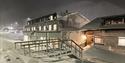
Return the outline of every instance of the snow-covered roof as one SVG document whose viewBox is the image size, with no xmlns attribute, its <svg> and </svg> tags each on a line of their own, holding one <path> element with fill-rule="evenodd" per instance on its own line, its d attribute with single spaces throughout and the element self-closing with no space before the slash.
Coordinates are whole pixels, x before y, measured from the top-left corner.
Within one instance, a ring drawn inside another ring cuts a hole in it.
<svg viewBox="0 0 125 63">
<path fill-rule="evenodd" d="M 64 16 L 60 18 L 60 20 L 62 24 L 62 25 L 64 28 L 68 28 L 81 29 L 81 27 L 82 27 L 88 23 L 90 22 L 90 20 L 86 18 L 86 17 L 81 14 L 77 12 L 73 12 L 75 13 L 71 13 Z"/>
</svg>

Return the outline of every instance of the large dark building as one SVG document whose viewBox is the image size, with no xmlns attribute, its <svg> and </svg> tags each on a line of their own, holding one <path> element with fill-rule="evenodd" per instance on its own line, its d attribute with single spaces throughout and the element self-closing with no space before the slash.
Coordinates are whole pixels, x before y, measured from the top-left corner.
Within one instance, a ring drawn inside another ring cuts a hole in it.
<svg viewBox="0 0 125 63">
<path fill-rule="evenodd" d="M 125 44 L 125 15 L 115 15 L 111 16 L 101 17 L 95 19 L 89 23 L 85 26 L 82 28 L 88 29 L 92 31 L 93 31 L 94 35 L 94 40 L 95 44 L 102 44 L 107 47 L 109 47 L 109 49 L 114 48 L 122 48 L 120 47 L 124 48 Z"/>
</svg>

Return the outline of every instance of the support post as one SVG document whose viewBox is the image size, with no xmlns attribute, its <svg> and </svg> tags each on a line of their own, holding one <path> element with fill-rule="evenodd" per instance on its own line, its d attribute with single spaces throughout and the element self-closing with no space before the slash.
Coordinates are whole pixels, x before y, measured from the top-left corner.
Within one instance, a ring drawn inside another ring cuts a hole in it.
<svg viewBox="0 0 125 63">
<path fill-rule="evenodd" d="M 16 43 L 14 43 L 15 45 L 15 50 L 16 48 Z"/>
<path fill-rule="evenodd" d="M 28 44 L 29 54 L 30 57 L 31 55 L 30 44 Z"/>
</svg>

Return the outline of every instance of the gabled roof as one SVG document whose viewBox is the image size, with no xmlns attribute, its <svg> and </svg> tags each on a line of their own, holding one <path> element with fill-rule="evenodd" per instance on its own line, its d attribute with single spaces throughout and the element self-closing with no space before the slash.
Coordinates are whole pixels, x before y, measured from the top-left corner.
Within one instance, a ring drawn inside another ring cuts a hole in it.
<svg viewBox="0 0 125 63">
<path fill-rule="evenodd" d="M 28 21 L 29 22 L 33 22 L 33 24 L 36 23 L 40 22 L 40 19 L 44 19 L 43 20 L 48 18 L 52 15 L 57 16 L 57 13 L 56 12 L 54 13 L 43 16 L 36 18 L 33 19 Z"/>
<path fill-rule="evenodd" d="M 77 12 L 73 12 L 75 13 L 71 13 L 60 18 L 60 21 L 64 27 L 64 28 L 68 28 L 81 29 L 81 27 L 90 22 L 90 20 L 89 20 L 85 17 L 79 13 Z"/>
<path fill-rule="evenodd" d="M 108 16 L 96 18 L 89 23 L 82 27 L 82 29 L 94 30 L 99 29 L 125 29 L 125 24 L 118 24 L 110 25 L 102 26 L 103 23 L 105 19 L 112 19 L 125 18 L 125 14 L 121 15 L 118 15 Z"/>
<path fill-rule="evenodd" d="M 93 30 L 97 29 L 102 25 L 100 24 L 104 21 L 100 18 L 97 18 L 95 19 L 82 27 L 82 29 L 86 29 Z"/>
</svg>

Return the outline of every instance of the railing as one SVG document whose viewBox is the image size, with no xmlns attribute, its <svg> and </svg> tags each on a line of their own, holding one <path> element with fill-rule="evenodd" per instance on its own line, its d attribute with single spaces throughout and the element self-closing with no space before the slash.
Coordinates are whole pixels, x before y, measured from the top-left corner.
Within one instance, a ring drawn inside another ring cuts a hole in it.
<svg viewBox="0 0 125 63">
<path fill-rule="evenodd" d="M 24 51 L 24 55 L 28 54 L 26 52 L 26 48 L 27 50 L 29 55 L 31 55 L 32 51 L 34 52 L 38 52 L 42 50 L 48 51 L 46 50 L 51 49 L 60 48 L 57 46 L 59 42 L 57 39 L 49 39 L 47 40 L 39 40 L 29 41 L 19 42 L 15 42 L 15 47 L 17 50 L 17 45 L 19 45 L 21 49 L 25 50 Z M 52 47 L 50 49 L 49 47 L 51 46 L 49 46 L 51 43 Z"/>
<path fill-rule="evenodd" d="M 75 56 L 80 59 L 82 59 L 83 56 L 82 55 L 83 48 L 78 45 L 77 43 L 72 40 L 62 40 L 62 44 L 66 44 L 69 48 L 74 56 Z"/>
<path fill-rule="evenodd" d="M 13 43 L 15 44 L 15 49 L 17 45 L 22 45 L 31 44 L 44 43 L 49 42 L 51 40 L 56 40 L 57 42 L 57 39 L 49 39 L 45 40 L 37 40 L 27 41 L 17 42 Z"/>
<path fill-rule="evenodd" d="M 71 53 L 79 59 L 82 59 L 83 56 L 82 55 L 83 48 L 78 45 L 77 43 L 72 40 L 67 40 L 53 39 L 50 39 L 46 40 L 39 40 L 29 41 L 19 42 L 15 42 L 15 48 L 17 48 L 18 43 L 21 49 L 22 48 L 24 51 L 24 55 L 28 54 L 26 53 L 26 49 L 28 49 L 28 53 L 30 56 L 32 52 L 32 48 L 34 48 L 34 51 L 38 51 L 38 52 L 42 50 L 44 50 L 43 47 L 44 46 L 45 46 L 45 50 L 46 50 L 50 49 L 48 48 L 49 46 L 47 45 L 52 44 L 51 47 L 52 45 L 51 49 L 53 49 L 53 50 L 57 48 L 61 49 L 66 48 L 65 50 L 71 51 Z M 54 45 L 56 42 L 56 48 Z"/>
</svg>

